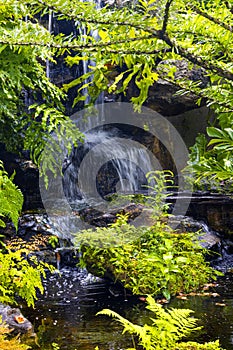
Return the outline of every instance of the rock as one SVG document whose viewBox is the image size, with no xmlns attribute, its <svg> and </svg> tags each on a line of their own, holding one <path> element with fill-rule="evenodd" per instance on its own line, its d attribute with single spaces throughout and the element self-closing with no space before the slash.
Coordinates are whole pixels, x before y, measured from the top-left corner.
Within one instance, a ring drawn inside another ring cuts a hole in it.
<svg viewBox="0 0 233 350">
<path fill-rule="evenodd" d="M 92 208 L 88 208 L 82 209 L 79 213 L 80 217 L 86 222 L 94 226 L 99 227 L 106 227 L 110 224 L 116 222 L 118 213 L 119 214 L 128 215 L 129 222 L 130 221 L 134 220 L 137 216 L 139 216 L 142 211 L 142 205 L 138 204 L 130 203 L 132 204 L 125 205 L 124 207 L 113 210 L 107 213 L 102 212 Z"/>
<path fill-rule="evenodd" d="M 97 227 L 107 227 L 109 225 L 113 224 L 116 220 L 116 215 L 114 215 L 109 213 L 105 213 L 101 215 L 96 216 L 98 217 L 93 217 L 90 221 L 91 225 L 93 225 Z"/>
<path fill-rule="evenodd" d="M 164 116 L 172 116 L 180 114 L 190 110 L 198 108 L 197 104 L 196 104 L 198 97 L 192 93 L 181 95 L 176 95 L 177 91 L 182 90 L 179 86 L 169 82 L 164 78 L 159 78 L 157 82 L 155 82 L 153 86 L 149 88 L 149 92 L 148 97 L 144 105 L 160 113 Z M 159 71 L 160 75 L 165 77 L 168 70 L 166 66 L 168 64 L 176 69 L 174 76 L 177 81 L 183 79 L 188 79 L 195 82 L 200 81 L 202 87 L 206 86 L 208 82 L 208 78 L 205 76 L 205 72 L 203 69 L 194 66 L 191 70 L 188 65 L 188 62 L 180 60 L 166 60 L 160 62 L 157 67 L 158 72 Z M 126 97 L 129 102 L 132 97 L 138 95 L 138 89 L 133 81 L 131 81 L 128 88 Z"/>
<path fill-rule="evenodd" d="M 66 266 L 72 267 L 76 267 L 79 262 L 79 253 L 75 247 L 71 246 L 69 247 L 60 247 L 56 249 L 55 249 L 57 269 L 59 270 L 61 268 Z"/>
<path fill-rule="evenodd" d="M 212 230 L 216 231 L 221 234 L 222 237 L 226 236 L 233 240 L 233 200 L 232 195 L 227 196 L 227 195 L 216 193 L 205 193 L 201 192 L 199 193 L 193 193 L 192 198 L 189 209 L 187 214 L 198 220 L 204 220 Z"/>
<path fill-rule="evenodd" d="M 140 204 L 138 204 L 132 203 L 125 206 L 121 209 L 119 209 L 115 211 L 113 211 L 113 215 L 121 214 L 126 215 L 128 215 L 129 219 L 130 222 L 140 215 L 143 209 L 143 206 Z"/>
<path fill-rule="evenodd" d="M 180 233 L 187 233 L 187 232 L 199 234 L 198 238 L 200 241 L 202 246 L 207 249 L 216 252 L 221 253 L 221 238 L 218 233 L 219 232 L 214 231 L 210 228 L 208 226 L 204 221 L 199 221 L 195 220 L 191 217 L 185 216 L 174 216 L 169 219 L 169 225 L 175 228 L 176 231 Z M 151 216 L 154 210 L 145 208 L 140 216 L 135 219 L 134 224 L 136 227 L 143 226 L 152 226 L 155 222 L 155 218 L 154 220 Z"/>
<path fill-rule="evenodd" d="M 5 323 L 11 330 L 12 328 L 15 333 L 27 333 L 32 334 L 33 332 L 33 326 L 30 321 L 23 316 L 21 312 L 18 308 L 13 308 L 9 306 L 0 303 L 0 314 L 2 319 L 2 323 Z"/>
<path fill-rule="evenodd" d="M 199 234 L 198 239 L 200 240 L 201 246 L 211 251 L 220 253 L 221 251 L 221 239 L 217 232 L 214 231 L 209 228 L 205 222 L 201 221 L 194 220 L 193 218 L 186 216 L 178 216 L 170 218 L 171 226 L 175 225 L 176 229 L 176 231 L 181 233 L 186 232 L 195 233 Z"/>
<path fill-rule="evenodd" d="M 4 241 L 8 248 L 15 250 L 22 248 L 28 249 L 30 252 L 28 256 L 36 256 L 38 260 L 52 265 L 56 267 L 71 266 L 76 266 L 79 261 L 78 255 L 71 242 L 65 239 L 60 238 L 60 234 L 52 225 L 46 214 L 25 214 L 20 217 L 18 231 L 16 235 L 15 229 L 11 224 L 7 224 L 7 227 L 0 230 L 0 234 L 3 234 L 5 238 Z M 59 251 L 59 258 L 57 254 Z"/>
</svg>

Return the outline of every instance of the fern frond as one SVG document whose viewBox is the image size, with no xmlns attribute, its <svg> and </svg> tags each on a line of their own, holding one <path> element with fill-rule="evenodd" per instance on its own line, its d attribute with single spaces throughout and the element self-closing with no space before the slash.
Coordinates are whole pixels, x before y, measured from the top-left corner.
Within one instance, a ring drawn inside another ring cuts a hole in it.
<svg viewBox="0 0 233 350">
<path fill-rule="evenodd" d="M 30 348 L 30 347 L 24 344 L 20 343 L 20 339 L 18 337 L 10 338 L 12 339 L 7 339 L 7 336 L 11 331 L 8 327 L 3 324 L 1 324 L 0 327 L 0 349 L 3 350 L 26 350 Z"/>
<path fill-rule="evenodd" d="M 193 314 L 193 311 L 188 309 L 176 309 L 172 308 L 171 310 L 167 310 L 170 316 L 170 321 L 176 328 L 177 326 L 177 335 L 178 335 L 180 339 L 190 334 L 191 332 L 196 331 L 201 329 L 203 327 L 197 326 L 197 322 L 198 320 L 197 318 L 189 317 L 192 312 Z"/>
<path fill-rule="evenodd" d="M 124 328 L 122 333 L 123 333 L 127 332 L 131 334 L 135 334 L 141 341 L 141 345 L 142 345 L 147 349 L 153 350 L 154 349 L 152 342 L 152 337 L 153 329 L 152 327 L 145 324 L 143 327 L 132 323 L 128 320 L 121 316 L 117 313 L 113 311 L 108 309 L 105 309 L 97 313 L 97 315 L 106 315 L 111 317 L 114 318 L 121 323 Z"/>
<path fill-rule="evenodd" d="M 217 341 L 205 343 L 204 344 L 200 344 L 195 342 L 183 342 L 178 344 L 174 349 L 175 350 L 224 350 L 219 344 L 219 340 L 217 340 Z"/>
<path fill-rule="evenodd" d="M 103 310 L 97 313 L 97 315 L 106 315 L 115 319 L 121 323 L 124 327 L 123 333 L 128 332 L 131 334 L 135 333 L 138 335 L 142 334 L 141 333 L 141 327 L 137 325 L 135 325 L 117 313 L 109 309 L 103 309 Z"/>
<path fill-rule="evenodd" d="M 200 330 L 202 327 L 197 327 L 197 319 L 189 316 L 194 311 L 187 309 L 177 309 L 173 308 L 165 311 L 162 306 L 156 303 L 154 299 L 150 296 L 148 296 L 147 299 L 148 304 L 147 308 L 153 312 L 154 312 L 157 317 L 156 319 L 152 318 L 153 325 L 157 327 L 161 330 L 166 330 L 167 335 L 168 339 L 170 334 L 178 340 L 189 335 L 191 332 Z"/>
<path fill-rule="evenodd" d="M 3 217 L 7 217 L 11 219 L 14 224 L 15 227 L 18 228 L 18 219 L 23 203 L 23 196 L 21 192 L 17 186 L 12 182 L 13 177 L 9 178 L 7 175 L 6 171 L 4 170 L 3 163 L 4 162 L 0 161 L 0 216 Z M 4 227 L 4 221 L 0 219 L 0 226 Z"/>
<path fill-rule="evenodd" d="M 123 333 L 128 332 L 128 333 L 137 335 L 139 340 L 139 344 L 146 350 L 220 350 L 219 342 L 214 342 L 202 344 L 194 342 L 183 342 L 179 343 L 180 339 L 187 337 L 193 330 L 194 332 L 202 328 L 197 326 L 197 319 L 190 316 L 193 311 L 188 309 L 176 309 L 164 310 L 162 306 L 156 303 L 154 299 L 148 295 L 147 300 L 149 305 L 146 307 L 155 313 L 156 318 L 151 318 L 152 325 L 143 324 L 143 326 L 135 325 L 117 313 L 108 309 L 104 309 L 96 315 L 106 315 L 114 318 L 122 324 L 124 328 Z"/>
</svg>

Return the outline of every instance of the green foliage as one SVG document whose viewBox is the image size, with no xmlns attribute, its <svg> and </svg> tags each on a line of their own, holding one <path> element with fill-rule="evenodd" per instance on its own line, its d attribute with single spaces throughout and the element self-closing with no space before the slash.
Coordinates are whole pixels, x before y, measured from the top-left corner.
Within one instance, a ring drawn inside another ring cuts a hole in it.
<svg viewBox="0 0 233 350">
<path fill-rule="evenodd" d="M 25 0 L 8 0 L 0 2 L 0 59 L 2 69 L 0 75 L 0 137 L 12 148 L 26 147 L 30 149 L 35 161 L 39 163 L 43 161 L 42 172 L 46 173 L 48 167 L 52 172 L 56 164 L 56 158 L 52 152 L 47 152 L 45 157 L 40 159 L 48 140 L 48 148 L 54 149 L 50 134 L 53 130 L 58 136 L 68 140 L 68 149 L 79 138 L 64 112 L 63 105 L 64 93 L 71 88 L 77 88 L 77 96 L 74 100 L 74 105 L 85 100 L 93 104 L 102 91 L 119 94 L 127 95 L 132 86 L 136 87 L 134 95 L 131 100 L 137 111 L 147 99 L 150 87 L 160 78 L 175 84 L 186 94 L 190 92 L 195 93 L 199 104 L 203 101 L 214 110 L 220 129 L 231 128 L 233 105 L 233 36 L 231 27 L 233 19 L 232 7 L 229 1 L 169 0 L 154 1 L 150 0 L 137 1 L 133 4 L 127 2 L 119 6 L 109 6 L 99 9 L 94 2 L 63 0 L 56 1 L 48 0 L 34 0 L 29 3 Z M 56 57 L 63 58 L 69 66 L 78 66 L 81 60 L 88 61 L 89 71 L 63 87 L 63 91 L 50 82 L 45 73 L 45 60 L 55 61 Z M 210 179 L 215 176 L 219 180 L 231 175 L 227 150 L 220 149 L 214 146 L 215 163 L 210 161 L 209 148 L 198 166 L 194 163 L 194 169 L 198 177 L 207 172 Z M 68 20 L 85 29 L 78 37 L 52 34 L 37 21 L 38 15 L 45 16 L 52 10 L 57 19 Z M 197 77 L 194 81 L 190 80 L 190 74 L 183 78 L 177 77 L 176 61 L 184 60 L 189 68 L 202 68 L 202 73 L 208 78 L 205 85 Z M 27 111 L 24 105 L 25 96 L 28 94 L 36 102 L 39 94 L 43 101 Z M 92 36 L 93 32 L 98 32 L 99 36 Z"/>
<path fill-rule="evenodd" d="M 209 142 L 206 139 L 204 135 L 200 135 L 197 139 L 195 145 L 191 148 L 191 152 L 189 164 L 185 171 L 188 172 L 190 168 L 196 175 L 196 182 L 199 187 L 201 186 L 207 189 L 213 189 L 216 191 L 228 193 L 233 191 L 233 158 L 232 154 L 233 146 L 233 128 L 227 128 L 221 129 L 214 127 L 207 127 L 207 133 L 211 138 Z"/>
<path fill-rule="evenodd" d="M 2 324 L 0 326 L 0 349 L 3 350 L 26 350 L 30 348 L 30 347 L 26 345 L 21 343 L 19 337 L 16 337 L 8 339 L 10 337 L 8 337 L 11 330 Z"/>
<path fill-rule="evenodd" d="M 50 268 L 48 264 L 40 263 L 35 256 L 29 257 L 29 251 L 25 249 L 21 249 L 13 252 L 9 250 L 4 251 L 0 251 L 0 267 L 1 265 L 0 274 L 0 302 L 10 304 L 16 304 L 16 297 L 20 297 L 24 299 L 28 306 L 33 306 L 34 302 L 37 298 L 37 293 L 39 290 L 42 294 L 44 289 L 42 284 L 41 277 L 45 278 L 45 268 Z"/>
<path fill-rule="evenodd" d="M 125 225 L 121 233 L 125 237 L 127 231 L 127 236 L 131 238 L 131 242 L 120 245 L 121 236 L 116 233 L 117 241 L 109 228 L 98 229 L 97 232 L 102 232 L 102 236 L 91 238 L 91 233 L 87 236 L 82 237 L 83 242 L 81 247 L 82 255 L 82 264 L 86 266 L 88 270 L 93 273 L 102 276 L 111 276 L 114 280 L 122 283 L 124 287 L 129 289 L 135 294 L 149 294 L 156 295 L 163 294 L 167 299 L 179 292 L 189 292 L 198 289 L 210 279 L 216 278 L 217 272 L 210 268 L 204 257 L 205 251 L 195 237 L 190 234 L 177 234 L 168 229 L 165 224 L 158 222 L 150 228 L 144 229 L 134 228 L 130 225 Z M 133 240 L 136 231 L 139 236 L 139 239 Z M 109 248 L 104 245 L 107 239 L 109 243 Z M 96 232 L 92 231 L 92 236 L 96 235 Z M 80 244 L 80 234 L 78 238 Z"/>
<path fill-rule="evenodd" d="M 179 343 L 177 347 L 173 350 L 225 350 L 219 345 L 219 341 L 217 339 L 217 341 L 201 344 L 194 342 Z"/>
<path fill-rule="evenodd" d="M 46 264 L 38 262 L 36 257 L 28 257 L 29 251 L 24 249 L 12 251 L 3 247 L 0 251 L 0 302 L 11 304 L 16 303 L 16 297 L 20 297 L 24 299 L 29 307 L 34 305 L 35 299 L 37 299 L 37 291 L 43 292 L 43 287 L 41 278 L 45 276 L 45 268 L 51 268 Z M 3 167 L 2 161 L 0 164 L 0 216 L 2 217 L 6 216 L 12 220 L 16 228 L 18 227 L 18 219 L 21 208 L 22 208 L 23 198 L 21 191 L 13 184 L 12 179 L 9 179 Z M 0 219 L 0 226 L 4 226 L 4 221 Z"/>
<path fill-rule="evenodd" d="M 100 228 L 81 231 L 76 237 L 75 244 L 79 247 L 82 252 L 81 264 L 93 273 L 102 276 L 111 276 L 114 280 L 122 283 L 124 287 L 129 289 L 135 294 L 147 294 L 156 295 L 163 294 L 167 299 L 179 292 L 189 292 L 198 289 L 211 278 L 216 278 L 218 272 L 213 270 L 205 260 L 204 256 L 208 252 L 201 246 L 196 234 L 186 233 L 177 233 L 171 229 L 167 222 L 167 204 L 163 202 L 168 195 L 164 190 L 171 187 L 170 172 L 156 172 L 158 171 L 147 174 L 150 181 L 155 181 L 152 187 L 155 193 L 154 197 L 150 196 L 148 202 L 153 209 L 152 213 L 154 224 L 149 227 L 136 227 L 127 223 L 125 218 L 120 217 L 120 220 L 106 228 Z"/>
<path fill-rule="evenodd" d="M 124 328 L 123 333 L 127 332 L 131 334 L 136 335 L 139 340 L 138 346 L 139 344 L 144 350 L 174 350 L 178 349 L 189 350 L 221 350 L 218 341 L 209 343 L 201 344 L 194 342 L 183 342 L 184 339 L 188 337 L 191 333 L 196 332 L 202 328 L 197 326 L 197 319 L 190 316 L 193 311 L 188 309 L 177 309 L 173 308 L 164 310 L 162 306 L 156 303 L 154 299 L 148 295 L 147 300 L 148 305 L 147 308 L 152 311 L 154 315 L 151 319 L 151 325 L 144 324 L 143 327 L 132 323 L 115 312 L 108 309 L 104 309 L 96 315 L 106 315 L 112 317 L 121 323 Z M 132 350 L 136 348 L 134 343 L 134 347 Z"/>
<path fill-rule="evenodd" d="M 96 230 L 90 229 L 85 230 L 81 231 L 76 235 L 75 240 L 75 245 L 82 249 L 82 246 L 96 246 L 97 250 L 96 253 L 98 256 L 98 249 L 107 248 L 111 248 L 113 245 L 117 250 L 120 246 L 128 244 L 140 237 L 142 231 L 132 226 L 127 223 L 127 219 L 128 219 L 127 215 L 119 215 L 117 221 L 113 224 L 107 227 L 97 227 Z"/>
<path fill-rule="evenodd" d="M 4 169 L 3 164 L 0 160 L 0 223 L 0 227 L 4 227 L 5 225 L 4 221 L 1 218 L 6 216 L 12 220 L 17 230 L 18 224 L 18 217 L 22 207 L 23 203 L 23 196 L 21 192 L 17 187 L 18 186 L 14 185 L 12 181 L 13 177 L 9 178 L 8 177 L 6 172 Z"/>
<path fill-rule="evenodd" d="M 84 12 L 84 22 L 88 29 L 96 29 L 99 33 L 99 37 L 96 42 L 89 33 L 74 43 L 78 46 L 86 47 L 84 60 L 90 59 L 97 64 L 90 66 L 90 72 L 64 88 L 67 89 L 81 83 L 89 76 L 94 77 L 87 85 L 79 87 L 78 92 L 87 87 L 92 99 L 96 99 L 100 91 L 105 90 L 111 92 L 127 94 L 127 89 L 132 81 L 138 89 L 138 95 L 131 97 L 136 109 L 147 99 L 149 89 L 162 74 L 165 79 L 171 80 L 187 90 L 194 88 L 189 80 L 177 81 L 174 76 L 175 70 L 174 59 L 183 59 L 206 69 L 209 76 L 217 82 L 217 87 L 209 86 L 204 89 L 196 84 L 196 87 L 203 97 L 211 97 L 210 103 L 218 102 L 219 84 L 225 87 L 225 96 L 222 92 L 221 104 L 228 102 L 227 98 L 231 94 L 226 90 L 232 79 L 231 72 L 232 51 L 229 45 L 232 41 L 232 36 L 230 25 L 232 14 L 224 3 L 219 11 L 219 1 L 213 1 L 211 9 L 205 2 L 180 0 L 177 1 L 139 1 L 133 8 L 125 7 L 113 11 L 109 8 L 97 10 L 85 5 L 85 11 L 82 5 L 77 4 L 77 8 L 72 12 L 72 16 L 79 18 L 81 11 Z M 83 57 L 81 50 L 75 57 L 68 57 L 67 62 L 71 65 L 77 64 Z M 165 75 L 157 66 L 157 62 L 164 59 L 167 63 L 167 71 Z M 227 80 L 222 81 L 222 75 L 231 78 Z M 61 10 L 61 5 L 59 4 L 53 8 Z M 63 10 L 69 18 L 69 10 Z"/>
<path fill-rule="evenodd" d="M 54 250 L 59 244 L 59 238 L 57 236 L 53 235 L 51 236 L 50 236 L 48 240 L 48 245 L 49 243 Z"/>
<path fill-rule="evenodd" d="M 62 35 L 57 35 L 56 38 L 40 23 L 35 16 L 37 12 L 32 3 L 26 1 L 8 0 L 0 1 L 0 60 L 1 64 L 0 81 L 0 135 L 1 141 L 5 143 L 8 149 L 12 151 L 18 152 L 24 149 L 30 150 L 33 161 L 37 164 L 41 164 L 41 173 L 46 175 L 48 170 L 55 172 L 53 168 L 61 165 L 56 163 L 56 157 L 53 152 L 42 152 L 47 144 L 47 149 L 53 141 L 53 150 L 56 138 L 57 142 L 56 146 L 58 149 L 58 143 L 64 138 L 68 152 L 81 136 L 73 124 L 69 117 L 64 114 L 64 104 L 65 95 L 60 89 L 52 83 L 46 75 L 46 62 L 51 61 L 55 64 L 55 50 L 50 47 L 51 44 L 62 42 Z M 33 41 L 37 41 L 39 45 L 33 45 Z M 30 107 L 24 104 L 30 101 Z M 52 137 L 52 133 L 57 136 Z"/>
<path fill-rule="evenodd" d="M 174 174 L 169 170 L 165 170 L 161 171 L 152 171 L 146 174 L 146 177 L 148 181 L 149 186 L 145 186 L 152 191 L 152 195 L 142 196 L 142 198 L 146 206 L 152 208 L 153 212 L 152 216 L 156 219 L 160 218 L 164 218 L 169 215 L 167 213 L 170 205 L 167 201 L 172 194 L 174 194 L 170 191 L 175 191 L 176 187 L 174 184 Z"/>
</svg>

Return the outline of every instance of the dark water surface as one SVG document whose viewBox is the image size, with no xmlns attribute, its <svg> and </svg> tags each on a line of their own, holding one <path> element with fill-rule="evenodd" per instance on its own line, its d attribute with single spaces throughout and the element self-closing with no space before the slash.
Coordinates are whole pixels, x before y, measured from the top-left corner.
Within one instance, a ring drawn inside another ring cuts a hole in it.
<svg viewBox="0 0 233 350">
<path fill-rule="evenodd" d="M 169 306 L 180 308 L 187 308 L 195 311 L 194 316 L 198 318 L 203 328 L 202 332 L 197 336 L 195 340 L 200 342 L 205 341 L 211 341 L 219 339 L 221 345 L 224 349 L 231 350 L 233 349 L 233 275 L 229 274 L 217 282 L 217 286 L 211 289 L 214 295 L 215 291 L 220 296 L 199 296 L 187 297 L 187 300 L 174 299 Z"/>
<path fill-rule="evenodd" d="M 142 324 L 148 320 L 149 315 L 145 308 L 145 303 L 141 302 L 138 298 L 121 295 L 116 297 L 110 293 L 111 285 L 84 272 L 73 269 L 62 269 L 60 273 L 52 274 L 45 283 L 45 294 L 36 302 L 35 309 L 24 309 L 23 313 L 33 322 L 38 336 L 38 341 L 42 349 L 47 350 L 54 349 L 53 343 L 59 344 L 61 350 L 94 350 L 97 345 L 100 350 L 118 350 L 133 346 L 131 336 L 126 334 L 122 335 L 122 327 L 110 318 L 103 316 L 96 316 L 96 313 L 104 308 L 110 308 L 135 323 Z M 204 330 L 196 337 L 195 341 L 211 341 L 219 339 L 222 346 L 228 350 L 233 349 L 233 276 L 229 273 L 224 279 L 220 280 L 218 285 L 211 290 L 221 296 L 188 296 L 187 300 L 173 299 L 168 307 L 188 308 L 195 311 L 194 316 L 200 319 L 200 323 L 204 326 Z"/>
<path fill-rule="evenodd" d="M 57 343 L 61 350 L 94 350 L 97 345 L 100 350 L 114 349 L 123 349 L 132 345 L 131 336 L 121 336 L 122 328 L 115 322 L 111 318 L 103 316 L 96 316 L 96 313 L 104 308 L 110 308 L 118 312 L 127 317 L 133 318 L 130 316 L 136 312 L 131 310 L 135 304 L 135 298 L 126 301 L 124 296 L 118 297 L 114 297 L 109 291 L 109 285 L 105 282 L 92 276 L 83 271 L 67 268 L 49 277 L 45 282 L 45 294 L 36 302 L 35 309 L 29 309 L 25 308 L 23 312 L 34 325 L 38 337 L 38 341 L 42 349 L 53 349 L 52 343 Z"/>
</svg>

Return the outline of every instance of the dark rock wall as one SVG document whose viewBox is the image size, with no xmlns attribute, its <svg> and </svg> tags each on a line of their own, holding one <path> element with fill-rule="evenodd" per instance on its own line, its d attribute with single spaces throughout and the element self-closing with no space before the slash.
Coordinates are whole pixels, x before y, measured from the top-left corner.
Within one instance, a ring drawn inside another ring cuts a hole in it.
<svg viewBox="0 0 233 350">
<path fill-rule="evenodd" d="M 19 187 L 23 194 L 24 198 L 23 210 L 32 210 L 36 209 L 43 208 L 43 204 L 41 199 L 39 185 L 39 171 L 38 169 L 27 156 L 26 152 L 20 156 L 6 151 L 4 144 L 0 144 L 0 159 L 3 161 L 5 169 L 10 177 L 15 171 L 15 174 L 13 182 Z"/>
</svg>

